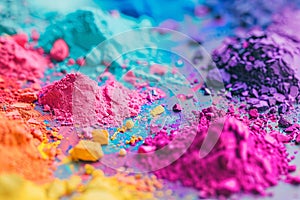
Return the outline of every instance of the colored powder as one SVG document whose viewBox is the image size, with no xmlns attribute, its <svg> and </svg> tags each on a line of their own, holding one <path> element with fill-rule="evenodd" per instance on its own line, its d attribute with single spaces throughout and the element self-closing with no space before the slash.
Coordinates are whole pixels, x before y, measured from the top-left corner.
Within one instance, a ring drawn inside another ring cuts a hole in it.
<svg viewBox="0 0 300 200">
<path fill-rule="evenodd" d="M 299 26 L 300 10 L 295 10 L 290 8 L 286 8 L 279 13 L 273 16 L 273 22 L 268 28 L 268 30 L 278 33 L 278 34 L 284 36 L 282 37 L 288 38 L 295 41 L 300 42 L 300 38 L 298 33 L 299 31 Z"/>
<path fill-rule="evenodd" d="M 75 12 L 68 14 L 63 20 L 59 21 L 55 21 L 47 27 L 45 31 L 41 36 L 39 41 L 39 45 L 43 47 L 46 52 L 50 52 L 52 45 L 57 39 L 62 38 L 68 45 L 70 49 L 70 56 L 76 59 L 79 57 L 84 56 L 94 47 L 114 35 L 133 28 L 140 26 L 136 22 L 131 19 L 127 19 L 124 17 L 117 17 L 110 14 L 99 9 L 87 9 L 85 10 L 78 10 Z"/>
<path fill-rule="evenodd" d="M 168 2 L 163 2 L 158 0 L 154 0 L 147 2 L 148 1 L 130 0 L 119 1 L 115 0 L 108 2 L 104 0 L 101 0 L 96 2 L 101 8 L 108 10 L 112 10 L 117 9 L 121 12 L 127 15 L 134 17 L 145 16 L 149 16 L 153 18 L 156 22 L 160 22 L 163 20 L 169 19 L 182 20 L 185 14 L 191 14 L 194 6 L 195 2 L 191 0 L 184 1 L 176 0 L 172 1 L 172 5 Z M 164 8 L 168 7 L 168 13 Z"/>
<path fill-rule="evenodd" d="M 73 200 L 85 200 L 98 198 L 105 199 L 127 200 L 138 199 L 156 199 L 154 195 L 160 190 L 163 188 L 161 181 L 157 180 L 156 176 L 136 175 L 132 175 L 125 173 L 118 173 L 112 176 L 105 176 L 101 170 L 95 170 L 91 165 L 85 165 L 86 173 L 92 174 L 92 178 L 84 187 L 81 193 L 82 194 L 74 195 Z"/>
<path fill-rule="evenodd" d="M 5 173 L 17 173 L 30 180 L 37 182 L 43 182 L 52 178 L 52 171 L 54 168 L 53 162 L 55 157 L 60 151 L 56 149 L 62 137 L 56 133 L 57 129 L 47 127 L 44 122 L 45 119 L 50 119 L 49 116 L 44 116 L 36 110 L 34 105 L 32 103 L 37 100 L 37 95 L 38 85 L 31 88 L 27 88 L 21 89 L 20 86 L 15 79 L 0 76 L 1 79 L 0 84 L 0 94 L 1 136 L 0 146 L 1 150 L 1 174 Z M 39 169 L 36 173 L 32 173 L 32 168 Z M 48 138 L 51 137 L 54 141 L 50 143 Z"/>
<path fill-rule="evenodd" d="M 69 56 L 69 48 L 65 41 L 63 39 L 59 39 L 55 41 L 50 51 L 50 57 L 55 60 L 58 61 L 62 61 Z"/>
<path fill-rule="evenodd" d="M 42 158 L 41 154 L 38 150 L 37 146 L 41 143 L 39 140 L 34 138 L 29 127 L 27 127 L 19 121 L 6 119 L 2 114 L 0 122 L 0 155 L 1 159 L 0 164 L 1 165 L 0 172 L 2 174 L 13 173 L 17 173 L 29 180 L 40 182 L 51 179 L 52 171 L 51 173 L 52 160 Z M 34 174 L 32 171 L 33 169 L 37 169 Z"/>
<path fill-rule="evenodd" d="M 57 200 L 72 193 L 76 191 L 81 183 L 81 178 L 78 176 L 73 176 L 66 180 L 62 180 L 56 179 L 46 184 L 42 185 L 38 185 L 30 181 L 24 179 L 19 176 L 15 175 L 2 175 L 0 178 L 0 199 L 4 199 L 17 200 L 21 199 L 26 200 Z"/>
<path fill-rule="evenodd" d="M 27 46 L 28 45 L 27 41 L 20 41 L 20 37 L 16 37 L 16 34 L 15 37 L 0 37 L 0 52 L 1 56 L 0 61 L 0 74 L 23 81 L 28 80 L 26 81 L 36 82 L 44 76 L 44 72 L 48 64 L 47 59 L 37 51 L 29 49 Z M 19 40 L 16 39 L 19 38 Z M 19 45 L 22 44 L 22 46 Z"/>
<path fill-rule="evenodd" d="M 101 158 L 103 157 L 103 152 L 100 144 L 97 143 L 92 141 L 86 140 L 80 140 L 78 144 L 72 149 L 69 152 L 72 159 L 76 161 L 78 160 L 87 161 L 97 161 Z"/>
<path fill-rule="evenodd" d="M 227 0 L 223 1 L 222 0 L 218 1 L 210 1 L 204 3 L 208 8 L 212 10 L 216 17 L 217 16 L 224 17 L 228 18 L 228 21 L 230 25 L 235 27 L 250 28 L 254 26 L 265 27 L 269 25 L 272 21 L 271 16 L 280 12 L 284 8 L 289 7 L 293 7 L 298 4 L 299 1 L 290 1 L 288 2 L 284 0 L 268 1 L 263 1 L 256 0 L 244 2 L 237 0 L 233 1 L 231 0 Z"/>
<path fill-rule="evenodd" d="M 240 97 L 240 100 L 245 101 L 253 107 L 261 111 L 265 110 L 276 105 L 278 106 L 278 111 L 282 113 L 287 112 L 293 103 L 299 101 L 299 91 L 300 75 L 298 66 L 300 53 L 297 49 L 299 44 L 287 38 L 272 32 L 264 32 L 257 30 L 253 30 L 247 38 L 239 37 L 227 38 L 220 47 L 215 50 L 213 58 L 219 68 L 228 91 L 227 97 L 230 98 L 234 95 Z M 208 80 L 213 82 L 217 78 L 211 70 L 208 76 Z"/>
<path fill-rule="evenodd" d="M 57 200 L 65 197 L 69 199 L 76 200 L 105 199 L 114 200 L 112 199 L 121 200 L 157 199 L 154 195 L 161 193 L 161 198 L 165 195 L 162 190 L 163 188 L 161 181 L 157 179 L 154 175 L 149 176 L 139 175 L 130 175 L 126 173 L 118 173 L 112 176 L 105 176 L 101 170 L 97 170 L 90 165 L 85 165 L 85 169 L 86 173 L 83 176 L 87 177 L 91 180 L 83 181 L 80 176 L 74 175 L 66 179 L 55 179 L 43 185 L 37 185 L 31 181 L 25 180 L 19 176 L 15 175 L 4 175 L 0 176 L 0 200 L 4 199 L 17 200 L 21 199 L 28 200 Z"/>
<path fill-rule="evenodd" d="M 147 103 L 147 92 L 140 92 L 126 88 L 115 80 L 108 80 L 103 86 L 98 87 L 97 83 L 86 76 L 79 73 L 76 74 L 69 74 L 61 80 L 43 88 L 39 96 L 39 103 L 44 106 L 48 105 L 54 112 L 57 119 L 61 120 L 65 120 L 65 122 L 78 124 L 82 126 L 85 126 L 98 123 L 103 126 L 121 126 L 124 119 L 134 116 L 137 116 L 141 109 L 141 106 Z M 158 95 L 153 99 L 158 99 L 164 96 L 163 92 L 157 89 Z"/>
<path fill-rule="evenodd" d="M 24 200 L 48 200 L 48 199 L 45 192 L 42 187 L 40 187 L 29 181 L 27 181 L 16 175 L 4 175 L 0 176 L 0 199 L 2 200 L 6 199 L 15 200 L 23 199 Z"/>
<path fill-rule="evenodd" d="M 241 117 L 239 113 L 235 115 L 231 113 L 226 114 L 223 119 L 220 111 L 212 108 L 208 108 L 199 113 L 199 122 L 184 127 L 169 134 L 163 130 L 156 132 L 153 137 L 149 136 L 139 150 L 140 153 L 151 152 L 155 151 L 164 147 L 169 150 L 167 154 L 163 154 L 157 155 L 156 160 L 150 160 L 141 153 L 140 160 L 145 166 L 152 165 L 152 168 L 157 163 L 164 162 L 164 160 L 177 155 L 181 148 L 187 137 L 196 136 L 192 144 L 182 156 L 170 165 L 154 172 L 159 178 L 163 178 L 173 182 L 180 181 L 184 186 L 193 187 L 199 191 L 199 196 L 203 198 L 218 196 L 228 196 L 232 194 L 242 192 L 266 195 L 266 189 L 277 184 L 282 175 L 287 175 L 289 167 L 287 158 L 288 154 L 284 145 L 263 129 L 263 124 L 255 126 L 250 126 L 250 120 L 244 117 Z M 213 138 L 218 137 L 218 132 L 222 132 L 216 144 L 204 143 L 205 138 L 209 137 L 213 143 Z M 207 156 L 200 158 L 200 154 L 207 152 Z M 212 126 L 211 127 L 208 134 L 208 126 Z M 210 145 L 214 145 L 210 152 Z"/>
</svg>

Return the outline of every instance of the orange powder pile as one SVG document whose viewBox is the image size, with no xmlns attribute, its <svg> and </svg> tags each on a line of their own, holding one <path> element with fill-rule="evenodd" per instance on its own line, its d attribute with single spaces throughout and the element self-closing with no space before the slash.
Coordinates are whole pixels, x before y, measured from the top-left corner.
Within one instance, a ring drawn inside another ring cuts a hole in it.
<svg viewBox="0 0 300 200">
<path fill-rule="evenodd" d="M 16 173 L 29 180 L 37 182 L 44 182 L 52 179 L 53 163 L 55 157 L 60 151 L 55 147 L 57 147 L 61 138 L 57 133 L 57 129 L 48 129 L 44 121 L 48 116 L 44 116 L 36 110 L 33 103 L 37 98 L 35 89 L 31 88 L 21 89 L 15 80 L 6 78 L 0 75 L 0 159 L 0 174 Z M 55 142 L 49 142 L 50 136 Z"/>
<path fill-rule="evenodd" d="M 36 139 L 30 134 L 30 130 L 19 121 L 9 120 L 4 116 L 1 116 L 0 125 L 0 158 L 1 156 L 0 165 L 0 174 L 9 173 L 17 173 L 25 177 L 26 179 L 34 181 L 41 181 L 49 179 L 51 175 L 50 167 L 51 165 L 51 160 L 43 159 L 36 146 L 41 142 Z"/>
</svg>

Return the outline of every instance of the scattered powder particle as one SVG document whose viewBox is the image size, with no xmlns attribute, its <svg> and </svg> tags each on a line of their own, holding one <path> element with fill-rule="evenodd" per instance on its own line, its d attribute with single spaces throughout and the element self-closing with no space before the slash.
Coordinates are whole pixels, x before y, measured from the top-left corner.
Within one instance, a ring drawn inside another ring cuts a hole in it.
<svg viewBox="0 0 300 200">
<path fill-rule="evenodd" d="M 132 129 L 134 126 L 134 122 L 130 119 L 125 122 L 125 127 L 128 129 Z"/>
<path fill-rule="evenodd" d="M 59 39 L 55 41 L 50 51 L 50 57 L 55 60 L 58 61 L 62 61 L 69 56 L 69 48 L 65 41 L 63 39 Z"/>
<path fill-rule="evenodd" d="M 40 36 L 39 32 L 38 31 L 34 29 L 34 30 L 31 31 L 31 36 L 32 40 L 37 41 L 39 40 Z"/>
<path fill-rule="evenodd" d="M 156 107 L 150 111 L 150 114 L 154 117 L 161 114 L 165 111 L 164 107 L 161 105 L 160 105 Z"/>
<path fill-rule="evenodd" d="M 128 152 L 124 149 L 120 149 L 119 154 L 119 156 L 125 156 L 127 153 Z"/>
<path fill-rule="evenodd" d="M 76 63 L 80 66 L 84 66 L 85 64 L 85 59 L 83 58 L 78 58 L 76 61 Z"/>
<path fill-rule="evenodd" d="M 99 143 L 101 145 L 107 145 L 109 141 L 109 134 L 107 130 L 99 129 L 95 129 L 91 131 L 92 136 L 92 140 L 95 142 Z"/>
<path fill-rule="evenodd" d="M 101 158 L 103 157 L 103 152 L 100 144 L 92 141 L 86 140 L 80 140 L 78 144 L 72 149 L 69 151 L 70 155 L 73 160 L 92 161 L 97 161 Z"/>
<path fill-rule="evenodd" d="M 182 110 L 182 106 L 181 108 L 180 104 L 175 104 L 172 108 L 174 112 L 181 112 Z"/>
<path fill-rule="evenodd" d="M 161 76 L 167 73 L 168 69 L 168 67 L 157 64 L 154 64 L 150 66 L 150 73 L 153 74 L 161 75 Z"/>
</svg>

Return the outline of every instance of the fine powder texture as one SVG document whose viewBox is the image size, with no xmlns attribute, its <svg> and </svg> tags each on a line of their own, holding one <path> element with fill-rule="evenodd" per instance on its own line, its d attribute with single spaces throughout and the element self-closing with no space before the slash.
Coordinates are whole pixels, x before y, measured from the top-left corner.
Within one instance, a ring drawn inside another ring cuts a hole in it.
<svg viewBox="0 0 300 200">
<path fill-rule="evenodd" d="M 148 96 L 146 92 L 139 92 L 135 90 L 130 90 L 114 80 L 108 80 L 103 86 L 98 87 L 97 83 L 82 74 L 78 73 L 76 74 L 69 74 L 61 80 L 43 88 L 39 96 L 39 103 L 45 107 L 50 107 L 54 112 L 57 119 L 67 123 L 72 123 L 84 126 L 98 124 L 104 126 L 117 126 L 121 125 L 124 119 L 129 117 L 136 116 L 141 110 L 141 106 L 149 101 L 147 99 Z M 154 100 L 160 98 L 165 94 L 161 91 L 157 89 L 157 96 L 154 97 Z"/>
<path fill-rule="evenodd" d="M 199 196 L 203 198 L 213 196 L 228 196 L 234 193 L 242 192 L 266 195 L 265 189 L 272 186 L 276 185 L 280 179 L 281 175 L 287 175 L 289 167 L 288 162 L 288 155 L 284 145 L 276 140 L 272 135 L 267 133 L 262 129 L 258 127 L 254 128 L 249 127 L 247 118 L 243 118 L 239 119 L 237 116 L 226 114 L 224 118 L 224 126 L 220 117 L 216 117 L 220 111 L 216 112 L 210 107 L 199 114 L 199 122 L 168 134 L 163 130 L 156 133 L 154 137 L 148 137 L 140 148 L 139 152 L 145 153 L 144 149 L 150 149 L 150 152 L 154 151 L 163 147 L 168 148 L 170 153 L 166 155 L 157 155 L 158 160 L 149 160 L 146 156 L 144 160 L 141 154 L 141 161 L 146 165 L 153 165 L 164 160 L 164 156 L 171 157 L 179 151 L 173 150 L 181 147 L 186 138 L 191 135 L 195 135 L 193 142 L 184 154 L 180 158 L 170 165 L 154 172 L 160 178 L 168 179 L 173 182 L 180 181 L 184 186 L 193 187 L 199 190 Z M 213 127 L 211 137 L 216 137 L 216 133 L 223 130 L 216 144 L 207 156 L 200 159 L 199 155 L 201 146 L 207 136 L 208 127 L 211 121 L 216 121 Z"/>
<path fill-rule="evenodd" d="M 288 38 L 279 35 L 273 32 L 264 32 L 257 30 L 253 30 L 247 38 L 239 37 L 227 38 L 219 48 L 214 51 L 213 58 L 221 72 L 227 89 L 229 90 L 227 97 L 231 98 L 234 95 L 239 96 L 241 100 L 246 102 L 261 111 L 265 110 L 276 105 L 278 106 L 278 111 L 284 113 L 289 110 L 292 103 L 299 101 L 299 93 L 300 75 L 298 67 L 300 61 L 299 58 L 300 53 L 298 48 L 298 44 Z M 208 76 L 211 81 L 215 80 L 213 70 Z"/>
<path fill-rule="evenodd" d="M 50 169 L 52 161 L 47 159 L 43 159 L 40 153 L 37 148 L 37 145 L 41 142 L 36 139 L 32 136 L 30 129 L 20 122 L 15 120 L 9 120 L 4 116 L 0 116 L 0 155 L 1 159 L 0 164 L 0 174 L 17 173 L 21 175 L 25 178 L 37 182 L 42 182 L 49 179 L 51 177 L 52 173 Z"/>
<path fill-rule="evenodd" d="M 33 82 L 38 82 L 38 80 L 44 76 L 44 72 L 48 64 L 48 60 L 44 57 L 38 52 L 30 49 L 25 46 L 28 45 L 26 40 L 21 42 L 20 43 L 19 37 L 0 37 L 0 74 L 8 77 L 17 78 L 22 81 L 26 80 Z"/>
</svg>

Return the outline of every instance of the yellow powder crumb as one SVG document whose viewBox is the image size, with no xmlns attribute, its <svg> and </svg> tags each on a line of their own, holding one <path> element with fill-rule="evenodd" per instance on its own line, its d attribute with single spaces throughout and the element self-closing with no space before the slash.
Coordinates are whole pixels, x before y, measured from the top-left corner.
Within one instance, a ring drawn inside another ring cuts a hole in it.
<svg viewBox="0 0 300 200">
<path fill-rule="evenodd" d="M 109 134 L 107 130 L 99 129 L 95 129 L 91 131 L 92 137 L 93 137 L 93 141 L 98 143 L 102 145 L 107 145 L 109 141 Z"/>
<path fill-rule="evenodd" d="M 123 126 L 122 127 L 117 129 L 117 132 L 121 132 L 122 133 L 126 132 L 127 128 L 128 127 Z"/>
<path fill-rule="evenodd" d="M 120 148 L 119 155 L 120 156 L 126 156 L 127 152 L 126 150 L 122 148 L 121 150 Z"/>
<path fill-rule="evenodd" d="M 83 167 L 85 168 L 85 173 L 88 174 L 92 174 L 95 169 L 92 165 L 87 164 Z"/>
<path fill-rule="evenodd" d="M 125 122 L 125 127 L 128 129 L 132 129 L 134 126 L 134 122 L 130 119 Z"/>
<path fill-rule="evenodd" d="M 153 117 L 154 117 L 161 114 L 165 111 L 164 107 L 161 105 L 160 105 L 156 107 L 150 111 L 150 113 L 152 116 Z"/>
<path fill-rule="evenodd" d="M 98 143 L 87 140 L 81 140 L 74 148 L 70 150 L 70 155 L 73 160 L 93 161 L 96 161 L 103 157 L 103 152 L 100 144 Z"/>
</svg>

